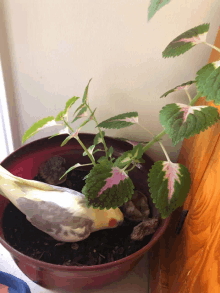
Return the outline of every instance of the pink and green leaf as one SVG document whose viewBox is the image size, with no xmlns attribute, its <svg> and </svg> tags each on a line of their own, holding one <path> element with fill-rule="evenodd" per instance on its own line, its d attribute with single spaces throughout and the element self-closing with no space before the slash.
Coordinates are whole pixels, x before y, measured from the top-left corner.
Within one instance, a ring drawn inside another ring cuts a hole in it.
<svg viewBox="0 0 220 293">
<path fill-rule="evenodd" d="M 170 137 L 174 145 L 175 145 L 179 142 L 185 138 L 188 138 L 205 130 L 209 127 L 213 125 L 220 119 L 217 108 L 209 106 L 191 106 L 183 104 L 177 103 L 172 103 L 174 104 L 169 104 L 162 108 L 160 112 L 160 122 L 164 128 L 166 132 Z"/>
<path fill-rule="evenodd" d="M 105 209 L 115 208 L 121 206 L 125 202 L 131 199 L 134 190 L 134 186 L 132 181 L 124 171 L 119 168 L 112 166 L 109 161 L 104 158 L 100 163 L 95 165 L 87 176 L 86 179 L 86 183 L 81 192 L 86 196 L 88 206 L 93 206 L 93 208 Z"/>
<path fill-rule="evenodd" d="M 191 85 L 195 83 L 195 81 L 189 81 L 187 82 L 182 84 L 178 86 L 177 86 L 174 88 L 164 93 L 160 98 L 165 97 L 171 93 L 174 92 L 181 90 L 187 90 Z"/>
<path fill-rule="evenodd" d="M 220 105 L 220 60 L 217 61 L 212 63 L 208 64 L 202 68 L 197 72 L 196 81 L 197 88 L 201 95 L 206 97 L 206 101 L 211 101 L 213 100 L 216 105 Z"/>
<path fill-rule="evenodd" d="M 156 12 L 162 8 L 162 7 L 170 2 L 170 0 L 151 0 L 148 10 L 148 21 L 153 17 Z"/>
<path fill-rule="evenodd" d="M 49 116 L 49 117 L 44 118 L 38 121 L 31 126 L 24 134 L 22 140 L 22 144 L 28 139 L 34 135 L 41 130 L 48 127 L 54 126 L 58 125 L 57 124 L 53 116 Z"/>
<path fill-rule="evenodd" d="M 152 167 L 148 175 L 148 180 L 151 196 L 157 208 L 158 208 L 162 218 L 166 218 L 178 207 L 182 206 L 187 196 L 190 189 L 191 182 L 190 173 L 186 167 L 178 163 L 173 163 L 169 161 L 157 161 Z"/>
<path fill-rule="evenodd" d="M 169 44 L 165 49 L 162 54 L 164 58 L 166 58 L 178 56 L 184 53 L 189 50 L 193 47 L 206 41 L 206 36 L 209 29 L 209 25 L 210 24 L 207 23 L 200 25 L 189 30 L 183 33 L 177 37 L 171 42 Z"/>
<path fill-rule="evenodd" d="M 136 112 L 127 112 L 129 113 L 120 114 L 110 118 L 100 123 L 97 127 L 99 127 L 109 129 L 118 129 L 127 127 L 132 125 L 138 123 L 138 113 Z"/>
</svg>

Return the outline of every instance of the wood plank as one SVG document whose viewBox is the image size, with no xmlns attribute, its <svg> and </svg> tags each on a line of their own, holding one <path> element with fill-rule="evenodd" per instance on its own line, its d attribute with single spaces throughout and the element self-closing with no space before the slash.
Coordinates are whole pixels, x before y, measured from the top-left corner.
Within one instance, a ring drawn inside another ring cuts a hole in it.
<svg viewBox="0 0 220 293">
<path fill-rule="evenodd" d="M 220 292 L 220 264 L 218 260 L 220 252 L 220 181 L 220 161 L 219 157 L 220 151 L 220 122 L 204 132 L 187 140 L 184 140 L 178 161 L 188 167 L 192 178 L 192 185 L 188 196 L 184 206 L 173 213 L 170 225 L 164 235 L 156 246 L 151 251 L 149 255 L 149 266 L 153 265 L 154 269 L 150 271 L 150 287 L 149 292 L 154 293 L 192 293 L 196 292 L 205 293 L 210 292 L 215 293 Z M 189 211 L 181 233 L 177 236 L 175 233 L 176 224 L 183 209 L 188 209 Z M 220 58 L 220 54 L 216 51 L 212 50 L 209 62 L 212 62 Z M 214 106 L 213 103 L 207 103 L 204 98 L 200 98 L 196 105 L 210 105 Z M 220 48 L 220 28 L 216 40 L 215 45 Z M 220 114 L 220 107 L 218 107 L 219 112 Z"/>
</svg>

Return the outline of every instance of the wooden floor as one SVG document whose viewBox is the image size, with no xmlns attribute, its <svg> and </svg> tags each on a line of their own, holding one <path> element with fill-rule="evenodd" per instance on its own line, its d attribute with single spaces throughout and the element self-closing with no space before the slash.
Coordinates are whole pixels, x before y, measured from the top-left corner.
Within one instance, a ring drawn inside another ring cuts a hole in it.
<svg viewBox="0 0 220 293">
<path fill-rule="evenodd" d="M 204 132 L 187 140 L 184 140 L 178 161 L 187 167 L 191 173 L 192 181 L 192 186 L 184 206 L 173 213 L 170 225 L 162 238 L 149 254 L 150 270 L 150 293 L 220 293 L 220 122 Z M 178 236 L 175 232 L 176 227 L 183 209 L 189 210 L 188 214 L 182 229 Z M 209 62 L 212 62 L 220 59 L 220 54 L 213 50 Z M 215 105 L 205 102 L 203 97 L 198 101 L 197 105 Z M 215 46 L 220 47 L 220 28 L 217 35 Z M 219 112 L 220 114 L 220 105 L 218 107 Z"/>
</svg>

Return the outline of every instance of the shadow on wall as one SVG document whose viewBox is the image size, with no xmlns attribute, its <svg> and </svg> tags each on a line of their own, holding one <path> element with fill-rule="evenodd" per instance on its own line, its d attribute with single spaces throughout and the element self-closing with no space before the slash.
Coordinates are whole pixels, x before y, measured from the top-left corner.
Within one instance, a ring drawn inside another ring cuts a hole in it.
<svg viewBox="0 0 220 293">
<path fill-rule="evenodd" d="M 12 134 L 13 138 L 14 148 L 17 149 L 22 146 L 21 145 L 21 139 L 19 135 L 18 121 L 17 106 L 15 102 L 14 96 L 15 87 L 11 64 L 12 64 L 12 60 L 10 54 L 8 38 L 6 31 L 4 9 L 4 5 L 2 1 L 0 4 L 0 51 L 2 66 L 6 92 L 9 112 L 10 121 L 12 130 Z"/>
</svg>

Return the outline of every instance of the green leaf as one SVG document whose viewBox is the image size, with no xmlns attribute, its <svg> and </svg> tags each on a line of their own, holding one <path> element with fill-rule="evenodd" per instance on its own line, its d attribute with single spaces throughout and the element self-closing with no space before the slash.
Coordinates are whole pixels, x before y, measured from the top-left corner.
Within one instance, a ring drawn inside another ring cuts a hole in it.
<svg viewBox="0 0 220 293">
<path fill-rule="evenodd" d="M 164 58 L 166 58 L 178 56 L 184 53 L 189 50 L 193 47 L 198 44 L 200 44 L 206 41 L 206 36 L 209 29 L 209 25 L 210 24 L 207 23 L 200 25 L 189 30 L 183 33 L 177 37 L 171 42 L 169 44 L 163 52 L 162 54 Z"/>
<path fill-rule="evenodd" d="M 195 81 L 189 81 L 187 82 L 182 84 L 178 86 L 177 86 L 174 88 L 164 93 L 160 98 L 165 97 L 171 93 L 174 92 L 185 89 L 188 89 L 190 86 L 191 85 L 195 83 Z"/>
<path fill-rule="evenodd" d="M 108 150 L 107 154 L 109 158 L 111 158 L 114 151 L 112 146 L 110 146 L 110 148 Z"/>
<path fill-rule="evenodd" d="M 136 112 L 127 112 L 129 113 L 120 114 L 111 118 L 108 119 L 100 123 L 97 127 L 100 127 L 110 129 L 118 129 L 130 126 L 136 123 L 138 123 L 138 113 Z"/>
<path fill-rule="evenodd" d="M 178 163 L 167 162 L 161 161 L 157 161 L 152 167 L 148 175 L 148 180 L 151 196 L 157 208 L 158 208 L 162 218 L 166 218 L 178 207 L 182 206 L 187 196 L 190 189 L 191 182 L 190 173 L 186 167 Z"/>
<path fill-rule="evenodd" d="M 83 106 L 77 114 L 75 118 L 73 119 L 72 124 L 74 122 L 80 118 L 86 117 L 88 115 L 87 112 L 87 106 Z"/>
<path fill-rule="evenodd" d="M 74 115 L 81 109 L 86 105 L 83 103 L 81 104 L 80 105 L 76 110 L 75 109 Z"/>
<path fill-rule="evenodd" d="M 72 136 L 70 135 L 62 142 L 61 147 L 67 144 L 70 139 L 72 139 Z"/>
<path fill-rule="evenodd" d="M 62 142 L 61 147 L 67 144 L 69 140 L 73 138 L 77 139 L 79 130 L 78 128 L 76 131 L 71 133 L 67 138 L 66 136 L 66 139 Z"/>
<path fill-rule="evenodd" d="M 28 139 L 34 135 L 40 130 L 49 127 L 58 125 L 57 124 L 53 116 L 49 116 L 49 117 L 44 118 L 38 121 L 31 126 L 24 134 L 22 140 L 22 144 Z"/>
<path fill-rule="evenodd" d="M 78 130 L 82 128 L 84 126 L 89 122 L 93 120 L 94 114 L 96 110 L 96 108 L 91 114 L 89 118 L 87 119 L 80 125 Z"/>
<path fill-rule="evenodd" d="M 48 139 L 50 139 L 61 134 L 70 134 L 69 127 L 66 127 L 62 129 L 57 133 L 55 134 L 50 136 Z"/>
<path fill-rule="evenodd" d="M 65 115 L 64 111 L 60 111 L 58 115 L 56 116 L 55 121 L 61 121 L 62 119 Z"/>
<path fill-rule="evenodd" d="M 86 86 L 83 97 L 82 102 L 85 104 L 87 104 L 88 100 L 88 91 L 89 85 L 92 79 L 90 79 L 87 86 Z"/>
<path fill-rule="evenodd" d="M 79 167 L 83 166 L 87 166 L 92 165 L 92 163 L 86 164 L 82 164 L 78 163 L 68 169 L 62 176 L 59 180 L 60 180 L 67 174 L 73 170 Z"/>
<path fill-rule="evenodd" d="M 160 121 L 165 130 L 169 135 L 172 140 L 173 144 L 175 145 L 179 142 L 185 138 L 188 138 L 193 135 L 198 134 L 214 124 L 220 119 L 218 111 L 215 107 L 207 106 L 191 106 L 183 104 L 177 103 L 172 103 L 174 104 L 169 104 L 162 108 L 160 112 Z"/>
<path fill-rule="evenodd" d="M 65 111 L 66 113 L 72 106 L 72 105 L 76 104 L 75 103 L 79 98 L 80 97 L 75 97 L 75 96 L 71 98 L 66 102 Z"/>
<path fill-rule="evenodd" d="M 114 163 L 114 166 L 116 166 L 120 168 L 124 168 L 127 165 L 132 163 L 132 161 L 141 159 L 141 156 L 142 158 L 144 151 L 143 153 L 143 148 L 141 144 L 140 143 L 137 145 L 131 150 L 125 152 L 119 157 L 118 157 Z"/>
<path fill-rule="evenodd" d="M 97 149 L 92 153 L 95 154 L 96 152 L 100 152 L 100 151 L 104 152 L 104 150 L 102 149 Z"/>
<path fill-rule="evenodd" d="M 69 129 L 70 128 L 66 127 L 65 128 L 61 130 L 57 133 L 49 137 L 49 139 L 50 139 L 56 136 L 63 134 L 70 134 Z"/>
<path fill-rule="evenodd" d="M 112 167 L 110 163 L 103 159 L 100 163 L 95 165 L 92 169 L 88 175 L 86 179 L 86 183 L 82 190 L 82 194 L 83 193 L 87 199 L 87 203 L 88 207 L 92 206 L 94 208 L 105 209 L 116 208 L 122 205 L 126 202 L 131 199 L 134 191 L 134 186 L 131 179 L 127 175 L 125 172 L 116 167 Z"/>
<path fill-rule="evenodd" d="M 66 102 L 66 105 L 64 111 L 61 111 L 57 116 L 55 120 L 56 121 L 61 121 L 66 115 L 68 111 L 71 107 L 79 98 L 80 97 L 75 97 L 75 96 L 71 98 Z"/>
<path fill-rule="evenodd" d="M 151 0 L 151 2 L 148 9 L 148 21 L 153 17 L 156 12 L 162 8 L 162 7 L 170 2 L 170 0 Z"/>
<path fill-rule="evenodd" d="M 88 151 L 92 156 L 93 152 L 93 151 L 95 147 L 95 145 L 91 145 L 91 146 L 87 148 Z M 83 153 L 83 156 L 87 156 L 87 154 L 85 150 Z"/>
<path fill-rule="evenodd" d="M 220 60 L 215 62 L 211 63 L 208 64 L 201 69 L 197 72 L 196 81 L 197 88 L 199 92 L 200 92 L 202 96 L 206 96 L 206 101 L 211 101 L 213 100 L 216 105 L 220 105 Z"/>
<path fill-rule="evenodd" d="M 97 133 L 94 139 L 94 140 L 93 144 L 96 145 L 100 143 L 102 143 L 102 139 L 100 133 Z M 105 132 L 103 131 L 101 131 L 104 138 L 105 135 Z"/>
</svg>

